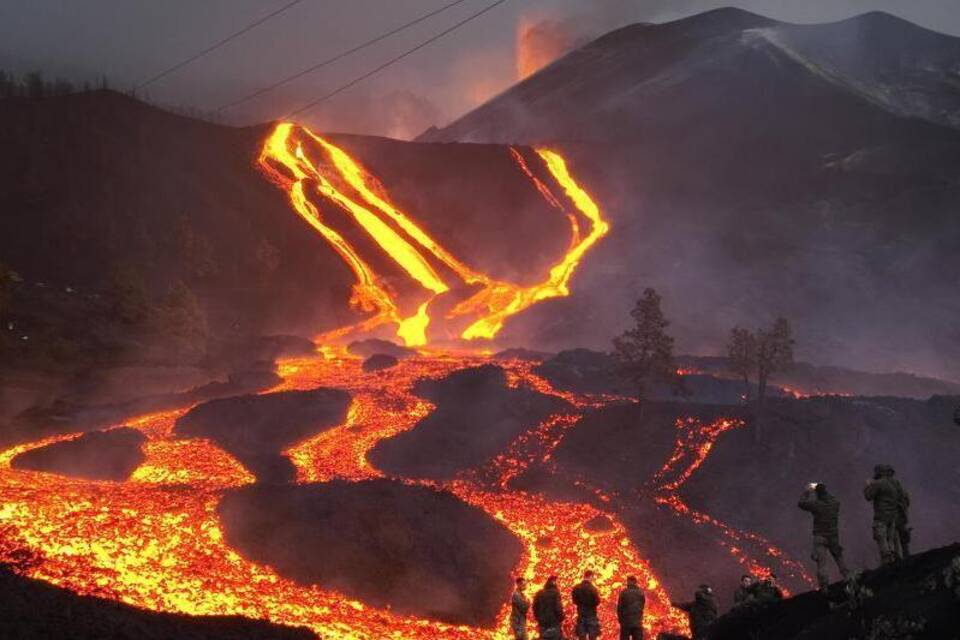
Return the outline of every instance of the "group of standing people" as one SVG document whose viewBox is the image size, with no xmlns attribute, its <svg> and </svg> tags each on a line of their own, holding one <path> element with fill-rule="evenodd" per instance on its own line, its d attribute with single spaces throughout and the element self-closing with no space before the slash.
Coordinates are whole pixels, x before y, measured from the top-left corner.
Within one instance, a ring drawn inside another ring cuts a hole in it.
<svg viewBox="0 0 960 640">
<path fill-rule="evenodd" d="M 912 529 L 909 525 L 910 497 L 896 477 L 894 467 L 884 464 L 877 464 L 864 489 L 864 498 L 873 504 L 874 515 L 872 529 L 882 562 L 886 565 L 908 556 Z M 843 579 L 848 579 L 850 572 L 845 561 L 839 535 L 839 522 L 840 504 L 823 483 L 812 483 L 800 498 L 798 506 L 813 516 L 813 545 L 812 558 L 816 564 L 818 583 L 821 589 L 826 589 L 829 584 L 828 558 L 832 557 Z"/>
<path fill-rule="evenodd" d="M 873 534 L 883 563 L 891 563 L 908 556 L 911 530 L 909 526 L 909 496 L 897 478 L 893 466 L 881 464 L 875 466 L 873 477 L 869 479 L 864 490 L 864 497 L 874 505 Z M 811 483 L 801 497 L 797 506 L 813 516 L 813 558 L 817 568 L 817 580 L 822 591 L 829 585 L 828 559 L 833 558 L 843 579 L 847 579 L 851 574 L 845 562 L 839 535 L 840 504 L 823 483 Z M 531 601 L 526 595 L 527 581 L 521 577 L 516 579 L 516 588 L 512 596 L 510 624 L 515 640 L 528 640 L 527 621 L 531 607 L 541 640 L 561 640 L 565 616 L 562 599 L 556 576 L 550 576 Z M 602 599 L 594 583 L 595 573 L 588 570 L 580 583 L 571 590 L 571 598 L 577 610 L 575 632 L 578 640 L 598 640 L 601 630 L 597 611 Z M 620 630 L 620 640 L 642 640 L 644 636 L 642 624 L 645 606 L 645 596 L 635 577 L 631 575 L 617 598 L 617 614 Z M 672 605 L 688 613 L 693 640 L 706 638 L 709 628 L 718 617 L 718 605 L 710 585 L 702 584 L 698 588 L 692 601 Z M 770 574 L 761 579 L 745 573 L 734 596 L 734 609 L 777 602 L 784 598 L 775 575 Z"/>
<path fill-rule="evenodd" d="M 550 576 L 542 589 L 535 594 L 532 603 L 533 614 L 541 640 L 560 640 L 562 636 L 562 624 L 565 618 L 562 600 L 556 576 Z M 571 596 L 577 611 L 575 631 L 578 640 L 597 640 L 601 632 L 598 611 L 601 601 L 599 592 L 594 584 L 595 574 L 589 570 L 584 573 L 583 580 L 572 589 Z M 645 596 L 635 576 L 628 576 L 625 588 L 618 594 L 617 611 L 621 640 L 643 640 L 642 622 L 645 608 Z M 510 624 L 515 640 L 528 640 L 527 627 L 528 612 L 531 608 L 531 602 L 525 594 L 526 580 L 522 577 L 516 579 L 516 588 L 512 597 Z"/>
</svg>

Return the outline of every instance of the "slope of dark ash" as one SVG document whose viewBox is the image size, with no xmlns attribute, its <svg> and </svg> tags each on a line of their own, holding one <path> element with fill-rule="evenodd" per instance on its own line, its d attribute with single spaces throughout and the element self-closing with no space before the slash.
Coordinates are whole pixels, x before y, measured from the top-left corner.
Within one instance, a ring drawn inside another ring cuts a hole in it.
<svg viewBox="0 0 960 640">
<path fill-rule="evenodd" d="M 377 371 L 391 368 L 398 365 L 399 361 L 398 358 L 394 356 L 385 354 L 374 354 L 365 359 L 362 364 L 363 371 L 368 372 Z"/>
<path fill-rule="evenodd" d="M 55 443 L 25 452 L 13 458 L 11 465 L 16 468 L 47 472 L 84 479 L 122 481 L 128 479 L 130 474 L 146 459 L 141 447 L 147 438 L 139 431 L 126 427 L 106 431 L 90 432 L 71 440 Z"/>
<path fill-rule="evenodd" d="M 852 568 L 876 567 L 878 558 L 871 532 L 872 509 L 862 496 L 863 486 L 875 463 L 892 463 L 913 499 L 911 514 L 914 551 L 948 543 L 957 538 L 960 519 L 960 487 L 954 482 L 943 482 L 956 474 L 955 454 L 960 434 L 951 417 L 960 397 L 938 397 L 924 402 L 906 399 L 829 397 L 802 400 L 771 399 L 763 416 L 758 443 L 755 420 L 746 409 L 729 406 L 649 402 L 642 412 L 637 405 L 609 407 L 584 417 L 565 437 L 553 456 L 561 478 L 580 478 L 615 495 L 614 504 L 643 556 L 649 558 L 671 593 L 691 592 L 702 580 L 712 583 L 725 607 L 742 572 L 723 544 L 722 534 L 712 525 L 701 526 L 651 499 L 649 488 L 657 468 L 669 459 L 676 419 L 694 415 L 705 424 L 717 418 L 740 418 L 747 423 L 720 436 L 700 468 L 680 487 L 680 495 L 690 507 L 740 531 L 758 533 L 812 572 L 810 516 L 795 506 L 806 482 L 823 481 L 841 501 L 841 540 Z M 804 583 L 780 576 L 791 590 L 806 588 Z M 517 480 L 536 490 L 538 478 L 530 476 Z M 751 555 L 764 551 L 761 545 L 750 550 Z"/>
<path fill-rule="evenodd" d="M 521 544 L 504 528 L 481 511 L 446 493 L 385 480 L 356 483 L 334 482 L 317 485 L 281 486 L 254 485 L 227 493 L 219 508 L 227 542 L 250 559 L 273 566 L 279 573 L 300 582 L 335 589 L 374 606 L 389 607 L 396 611 L 451 622 L 486 626 L 493 623 L 510 585 L 510 573 L 520 558 Z"/>
<path fill-rule="evenodd" d="M 354 355 L 366 358 L 377 354 L 388 355 L 401 359 L 416 355 L 416 351 L 412 349 L 402 346 L 387 340 L 371 338 L 369 339 L 357 340 L 348 344 L 347 348 L 348 352 Z"/>
<path fill-rule="evenodd" d="M 247 395 L 209 401 L 194 408 L 176 421 L 175 433 L 183 437 L 201 437 L 210 438 L 234 456 L 263 482 L 284 482 L 294 479 L 294 467 L 281 453 L 286 448 L 307 437 L 343 422 L 351 399 L 348 393 L 337 389 L 319 388 L 307 391 L 287 391 L 257 395 Z"/>
<path fill-rule="evenodd" d="M 739 640 L 746 638 L 761 640 L 845 640 L 851 638 L 909 638 L 913 640 L 952 640 L 960 636 L 960 598 L 944 582 L 945 573 L 956 558 L 960 558 L 960 544 L 954 544 L 914 556 L 896 565 L 863 573 L 861 584 L 873 593 L 866 598 L 861 608 L 853 610 L 843 592 L 843 585 L 832 585 L 827 598 L 816 592 L 807 593 L 764 608 L 733 612 L 719 619 L 711 629 L 712 640 Z"/>
<path fill-rule="evenodd" d="M 565 401 L 526 388 L 509 388 L 504 370 L 493 364 L 458 371 L 440 380 L 419 382 L 414 392 L 436 404 L 436 409 L 417 424 L 415 428 L 378 444 L 370 453 L 369 459 L 376 466 L 390 473 L 404 476 L 440 479 L 452 478 L 458 472 L 478 466 L 501 451 L 525 430 L 533 428 L 549 416 L 569 408 Z"/>
<path fill-rule="evenodd" d="M 803 329 L 803 358 L 879 371 L 907 370 L 960 379 L 960 345 L 955 328 L 960 305 L 956 289 L 960 227 L 951 205 L 960 195 L 951 177 L 960 165 L 960 99 L 954 77 L 960 58 L 960 38 L 931 32 L 888 15 L 869 14 L 831 25 L 788 25 L 725 8 L 667 23 L 630 25 L 607 34 L 566 55 L 443 129 L 429 131 L 421 139 L 430 141 L 545 143 L 563 150 L 578 179 L 602 206 L 613 230 L 585 258 L 576 275 L 571 297 L 539 304 L 505 326 L 500 339 L 550 351 L 571 345 L 600 346 L 621 331 L 632 301 L 646 285 L 662 291 L 675 336 L 700 350 L 718 350 L 733 325 L 757 326 L 782 313 Z"/>
<path fill-rule="evenodd" d="M 265 622 L 233 616 L 193 616 L 152 612 L 114 601 L 76 594 L 40 581 L 19 576 L 4 568 L 0 568 L 0 637 L 13 640 L 65 639 L 76 640 L 228 640 L 316 640 L 316 635 L 306 629 L 286 627 Z"/>
<path fill-rule="evenodd" d="M 771 401 L 763 415 L 758 443 L 755 424 L 723 435 L 699 471 L 687 482 L 682 491 L 690 504 L 740 528 L 759 532 L 803 562 L 809 555 L 811 517 L 795 506 L 806 482 L 824 482 L 841 501 L 841 539 L 851 566 L 872 567 L 880 560 L 871 533 L 872 509 L 861 493 L 875 463 L 892 464 L 912 499 L 911 514 L 915 550 L 949 543 L 957 538 L 960 519 L 960 483 L 944 480 L 956 477 L 956 452 L 960 442 L 960 432 L 951 419 L 960 398 L 937 397 L 927 401 L 887 398 L 829 398 Z"/>
</svg>

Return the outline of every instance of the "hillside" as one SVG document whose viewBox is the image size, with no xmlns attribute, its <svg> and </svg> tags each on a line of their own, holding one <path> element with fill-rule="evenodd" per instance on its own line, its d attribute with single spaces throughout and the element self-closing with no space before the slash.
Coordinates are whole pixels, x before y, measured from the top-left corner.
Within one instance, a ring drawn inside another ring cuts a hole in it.
<svg viewBox="0 0 960 640">
<path fill-rule="evenodd" d="M 661 288 L 683 350 L 714 353 L 733 324 L 757 325 L 780 313 L 794 319 L 800 334 L 801 356 L 814 362 L 882 371 L 901 370 L 959 378 L 960 341 L 955 322 L 960 306 L 955 292 L 960 226 L 950 204 L 960 195 L 952 177 L 960 167 L 960 135 L 953 127 L 960 97 L 954 70 L 960 58 L 960 40 L 931 32 L 884 14 L 868 14 L 835 24 L 797 26 L 726 8 L 663 24 L 637 24 L 609 33 L 567 55 L 447 127 L 426 132 L 420 140 L 547 143 L 566 150 L 612 218 L 613 231 L 578 273 L 573 298 L 546 303 L 515 321 L 503 341 L 520 344 L 530 335 L 539 348 L 556 349 L 576 342 L 599 347 L 620 330 L 633 297 L 648 284 Z"/>
<path fill-rule="evenodd" d="M 270 181 L 256 161 L 272 125 L 243 128 L 216 125 L 169 113 L 113 91 L 96 91 L 49 98 L 3 98 L 0 105 L 0 255 L 0 424 L 29 409 L 46 409 L 98 394 L 97 405 L 130 401 L 129 388 L 102 379 L 122 375 L 144 395 L 181 393 L 252 366 L 229 361 L 258 335 L 291 334 L 310 337 L 365 317 L 348 306 L 356 278 L 342 258 L 291 207 L 286 193 Z M 366 166 L 389 197 L 463 262 L 493 277 L 523 284 L 539 281 L 569 245 L 569 223 L 543 198 L 506 146 L 413 144 L 361 136 L 332 135 L 328 138 Z M 332 201 L 318 198 L 319 214 L 359 249 L 388 290 L 408 291 L 412 280 Z M 460 296 L 470 289 L 463 286 L 450 295 Z"/>
<path fill-rule="evenodd" d="M 842 584 L 833 585 L 826 597 L 816 592 L 805 593 L 770 606 L 734 612 L 719 619 L 712 628 L 711 637 L 717 640 L 739 640 L 746 637 L 762 640 L 847 640 L 851 638 L 910 638 L 914 640 L 956 640 L 960 626 L 960 609 L 957 605 L 960 594 L 955 590 L 960 554 L 960 545 L 953 544 L 918 555 L 894 566 L 868 572 L 862 575 L 856 597 Z"/>
</svg>

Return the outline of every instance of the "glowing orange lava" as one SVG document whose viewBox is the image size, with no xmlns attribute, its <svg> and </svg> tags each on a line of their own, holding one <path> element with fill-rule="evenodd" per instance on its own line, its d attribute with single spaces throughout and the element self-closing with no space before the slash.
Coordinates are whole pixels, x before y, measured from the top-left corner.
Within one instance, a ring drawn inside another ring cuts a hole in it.
<svg viewBox="0 0 960 640">
<path fill-rule="evenodd" d="M 289 123 L 280 123 L 264 143 L 259 160 L 265 174 L 288 193 L 293 209 L 327 240 L 354 272 L 356 282 L 351 303 L 355 308 L 373 315 L 357 325 L 320 338 L 326 341 L 352 330 L 365 331 L 386 323 L 398 324 L 397 334 L 409 347 L 427 344 L 426 330 L 430 323 L 429 306 L 434 298 L 452 289 L 441 275 L 441 264 L 464 284 L 480 286 L 478 291 L 452 308 L 446 319 L 463 317 L 474 318 L 460 336 L 465 339 L 492 339 L 502 328 L 507 319 L 542 300 L 569 295 L 568 283 L 586 252 L 610 229 L 594 199 L 574 180 L 563 157 L 555 151 L 540 148 L 535 152 L 574 208 L 568 211 L 540 178 L 536 177 L 518 149 L 510 152 L 521 170 L 550 205 L 564 212 L 571 226 L 571 245 L 541 283 L 526 287 L 496 279 L 468 267 L 417 224 L 411 216 L 392 203 L 379 180 L 343 149 L 305 128 Z M 346 238 L 325 220 L 311 195 L 322 197 L 344 210 L 351 218 L 398 267 L 429 293 L 427 298 L 416 301 L 414 314 L 405 316 L 401 309 L 404 305 Z M 578 215 L 590 223 L 590 233 L 582 236 Z"/>
<path fill-rule="evenodd" d="M 791 578 L 812 587 L 814 581 L 801 564 L 790 559 L 785 553 L 770 542 L 757 534 L 736 529 L 706 514 L 690 508 L 678 494 L 679 490 L 704 462 L 720 436 L 733 429 L 742 428 L 744 424 L 742 420 L 720 419 L 706 424 L 695 418 L 677 419 L 677 438 L 673 454 L 654 477 L 652 484 L 653 498 L 656 502 L 669 508 L 678 516 L 701 527 L 710 527 L 718 536 L 718 542 L 752 575 L 764 577 L 774 573 L 773 568 L 778 567 L 778 576 Z M 790 594 L 785 588 L 783 593 Z"/>
<path fill-rule="evenodd" d="M 126 482 L 88 481 L 11 468 L 12 458 L 25 451 L 74 436 L 58 436 L 0 451 L 0 561 L 14 561 L 26 549 L 34 559 L 22 572 L 82 594 L 98 595 L 153 610 L 194 614 L 237 615 L 308 627 L 327 640 L 508 639 L 510 576 L 504 576 L 503 610 L 494 629 L 480 629 L 442 623 L 375 608 L 333 590 L 298 584 L 241 556 L 227 545 L 215 509 L 226 490 L 254 482 L 250 472 L 210 440 L 175 438 L 172 428 L 185 409 L 147 415 L 125 423 L 145 433 L 145 461 Z M 583 256 L 609 230 L 598 206 L 571 175 L 561 155 L 541 148 L 535 154 L 564 195 L 564 201 L 538 176 L 520 151 L 512 149 L 513 159 L 550 206 L 565 213 L 571 225 L 571 246 L 540 284 L 525 287 L 493 279 L 466 266 L 428 235 L 411 217 L 391 203 L 380 182 L 341 148 L 301 127 L 282 122 L 263 145 L 260 163 L 266 174 L 287 192 L 293 209 L 335 249 L 356 275 L 352 304 L 369 315 L 362 323 L 327 334 L 317 357 L 286 360 L 277 369 L 284 381 L 273 390 L 333 387 L 350 391 L 353 400 L 343 424 L 293 445 L 285 453 L 296 467 L 298 483 L 364 480 L 384 475 L 366 459 L 375 444 L 411 429 L 434 408 L 412 392 L 415 382 L 492 361 L 489 355 L 426 350 L 385 371 L 363 372 L 360 361 L 334 345 L 333 337 L 393 322 L 408 345 L 426 343 L 431 301 L 451 289 L 450 274 L 480 290 L 453 307 L 449 317 L 470 316 L 462 338 L 493 338 L 509 317 L 546 298 L 569 295 L 568 283 Z M 608 496 L 594 489 L 595 502 L 561 502 L 513 488 L 510 481 L 536 465 L 550 466 L 553 451 L 584 411 L 620 398 L 559 392 L 534 372 L 530 361 L 497 361 L 506 371 L 509 384 L 563 397 L 572 408 L 531 426 L 495 458 L 447 483 L 423 483 L 452 493 L 500 522 L 520 540 L 526 550 L 516 571 L 537 584 L 556 574 L 567 592 L 586 568 L 593 568 L 604 603 L 599 616 L 608 635 L 616 629 L 615 595 L 629 574 L 638 575 L 648 594 L 644 626 L 650 634 L 687 631 L 686 615 L 672 607 L 662 582 L 631 541 Z M 687 507 L 676 492 L 706 458 L 717 436 L 741 423 L 725 419 L 706 426 L 693 419 L 678 422 L 677 448 L 650 490 L 654 498 L 695 523 L 716 528 L 736 558 L 763 568 L 743 547 L 749 543 L 786 565 L 790 561 L 758 536 L 737 531 Z M 410 306 L 377 275 L 368 262 L 323 216 L 315 198 L 340 207 L 427 295 Z M 596 532 L 584 525 L 602 515 L 611 526 Z"/>
<path fill-rule="evenodd" d="M 83 594 L 95 594 L 155 610 L 197 614 L 233 614 L 310 627 L 325 638 L 507 638 L 509 576 L 505 576 L 503 613 L 496 629 L 476 629 L 414 618 L 376 609 L 332 591 L 299 585 L 241 557 L 225 544 L 215 508 L 224 490 L 254 481 L 234 459 L 209 441 L 175 439 L 171 428 L 183 410 L 145 416 L 129 424 L 147 435 L 146 460 L 126 483 L 84 481 L 11 468 L 10 461 L 18 453 L 68 436 L 17 446 L 0 454 L 0 522 L 17 533 L 0 543 L 0 560 L 9 559 L 25 546 L 40 558 L 26 573 Z M 514 533 L 527 549 L 518 571 L 537 583 L 555 573 L 569 589 L 585 567 L 595 568 L 606 605 L 600 617 L 609 630 L 616 627 L 612 601 L 627 574 L 639 575 L 649 591 L 646 626 L 650 631 L 686 629 L 683 615 L 669 606 L 669 598 L 647 562 L 640 557 L 621 523 L 611 514 L 612 529 L 597 533 L 586 531 L 584 524 L 604 512 L 589 504 L 553 502 L 541 496 L 508 488 L 508 478 L 546 456 L 578 413 L 555 415 L 531 430 L 488 465 L 494 474 L 470 473 L 439 487 L 484 510 Z M 411 428 L 433 408 L 410 391 L 414 381 L 489 361 L 487 356 L 433 354 L 410 359 L 385 372 L 362 373 L 359 360 L 328 347 L 323 357 L 282 362 L 279 370 L 285 381 L 276 389 L 306 389 L 329 385 L 349 390 L 354 397 L 345 424 L 302 442 L 286 451 L 298 471 L 298 482 L 321 482 L 336 479 L 359 480 L 383 475 L 367 461 L 366 454 L 377 442 Z M 532 375 L 530 362 L 502 362 L 512 383 L 552 392 L 547 382 Z M 593 401 L 573 396 L 581 406 Z"/>
</svg>

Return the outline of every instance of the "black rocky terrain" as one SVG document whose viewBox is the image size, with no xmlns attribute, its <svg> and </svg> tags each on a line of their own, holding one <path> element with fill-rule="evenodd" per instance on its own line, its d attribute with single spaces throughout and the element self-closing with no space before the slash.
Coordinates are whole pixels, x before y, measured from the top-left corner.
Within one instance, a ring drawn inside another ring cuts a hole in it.
<svg viewBox="0 0 960 640">
<path fill-rule="evenodd" d="M 274 567 L 280 574 L 306 584 L 317 584 L 339 591 L 373 605 L 448 622 L 487 626 L 492 625 L 511 585 L 510 575 L 520 558 L 522 546 L 506 529 L 482 512 L 447 493 L 385 480 L 354 483 L 336 481 L 317 485 L 244 487 L 226 494 L 218 509 L 228 543 L 249 559 Z"/>
<path fill-rule="evenodd" d="M 370 452 L 369 459 L 377 467 L 389 473 L 409 477 L 448 479 L 460 472 L 477 466 L 504 450 L 515 438 L 551 415 L 571 408 L 565 401 L 525 388 L 510 388 L 503 369 L 493 364 L 458 371 L 442 379 L 421 381 L 415 386 L 414 392 L 435 404 L 436 409 L 418 423 L 415 428 L 380 443 Z"/>
<path fill-rule="evenodd" d="M 394 356 L 385 354 L 374 354 L 365 359 L 362 364 L 363 371 L 367 372 L 378 371 L 395 367 L 399 362 L 398 358 Z"/>
<path fill-rule="evenodd" d="M 193 616 L 153 612 L 137 608 L 111 600 L 79 595 L 41 581 L 21 577 L 4 568 L 0 568 L 0 637 L 11 640 L 204 640 L 316 640 L 317 636 L 309 630 L 282 626 L 233 616 Z"/>
<path fill-rule="evenodd" d="M 286 391 L 257 395 L 248 395 L 214 400 L 198 405 L 177 420 L 174 431 L 178 436 L 209 438 L 233 455 L 263 482 L 288 482 L 296 476 L 291 461 L 281 454 L 286 448 L 306 438 L 343 422 L 351 399 L 348 393 L 337 389 L 319 388 L 307 391 Z"/>
<path fill-rule="evenodd" d="M 140 431 L 127 427 L 87 433 L 73 439 L 48 445 L 27 451 L 14 457 L 11 464 L 14 468 L 42 471 L 72 477 L 95 480 L 125 481 L 145 459 L 142 446 L 146 439 Z"/>
<path fill-rule="evenodd" d="M 912 498 L 913 550 L 948 544 L 957 538 L 960 519 L 960 484 L 944 480 L 956 476 L 956 454 L 960 433 L 952 418 L 960 397 L 935 397 L 925 401 L 891 398 L 822 397 L 798 400 L 785 398 L 769 399 L 759 419 L 753 411 L 743 407 L 670 402 L 648 402 L 642 409 L 638 404 L 613 405 L 588 414 L 567 434 L 553 455 L 559 475 L 553 478 L 533 473 L 516 480 L 522 487 L 559 492 L 571 492 L 570 479 L 581 479 L 614 495 L 613 507 L 619 512 L 644 557 L 651 558 L 654 567 L 672 593 L 691 593 L 702 580 L 712 583 L 726 606 L 742 569 L 723 545 L 743 546 L 750 541 L 727 541 L 713 525 L 697 523 L 656 502 L 657 471 L 670 457 L 678 419 L 697 418 L 703 425 L 719 418 L 743 420 L 744 425 L 720 435 L 702 465 L 678 489 L 679 496 L 690 507 L 742 532 L 760 534 L 812 572 L 810 516 L 795 506 L 807 482 L 824 482 L 841 501 L 841 540 L 852 567 L 874 568 L 879 560 L 871 532 L 872 512 L 861 491 L 875 463 L 892 464 Z M 805 588 L 804 583 L 781 576 L 793 591 Z M 750 553 L 763 555 L 763 547 L 750 544 Z"/>
<path fill-rule="evenodd" d="M 817 592 L 805 593 L 777 604 L 735 611 L 719 619 L 711 629 L 711 640 L 837 640 L 862 639 L 957 640 L 960 636 L 960 591 L 955 591 L 960 577 L 960 543 L 919 554 L 895 565 L 863 573 L 855 590 L 840 583 L 833 585 L 826 596 Z"/>
<path fill-rule="evenodd" d="M 376 355 L 388 355 L 400 359 L 413 356 L 417 354 L 416 350 L 401 346 L 388 340 L 371 338 L 369 339 L 357 340 L 348 344 L 347 351 L 352 354 L 361 357 L 367 358 Z"/>
</svg>

